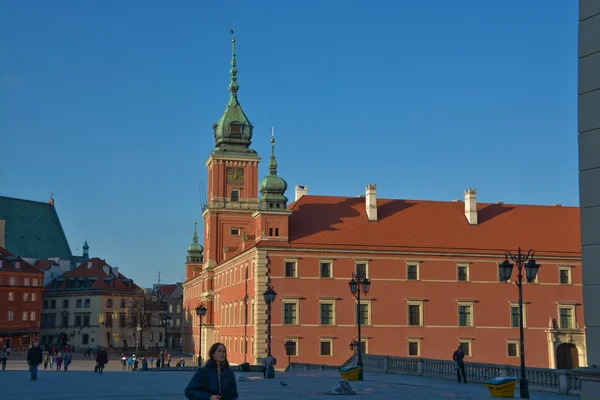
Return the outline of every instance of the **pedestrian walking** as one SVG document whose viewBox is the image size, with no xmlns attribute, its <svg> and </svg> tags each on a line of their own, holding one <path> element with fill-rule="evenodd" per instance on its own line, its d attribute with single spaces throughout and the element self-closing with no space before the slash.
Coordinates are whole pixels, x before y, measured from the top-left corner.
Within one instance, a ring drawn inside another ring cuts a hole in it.
<svg viewBox="0 0 600 400">
<path fill-rule="evenodd" d="M 104 347 L 101 347 L 96 356 L 96 360 L 98 371 L 101 375 L 103 372 L 103 370 L 105 366 L 108 362 L 108 354 Z"/>
<path fill-rule="evenodd" d="M 38 368 L 39 364 L 41 364 L 43 360 L 43 354 L 42 350 L 39 346 L 39 344 L 36 340 L 33 345 L 29 350 L 27 356 L 27 361 L 29 365 L 31 380 L 37 380 L 37 376 Z"/>
<path fill-rule="evenodd" d="M 236 380 L 235 376 L 227 360 L 227 354 L 225 345 L 221 343 L 214 343 L 208 351 L 209 358 L 204 367 L 198 369 L 187 386 L 184 393 L 187 399 L 192 400 L 239 400 Z"/>
<path fill-rule="evenodd" d="M 460 344 L 455 352 L 454 352 L 452 357 L 455 363 L 455 367 L 459 384 L 462 380 L 466 385 L 467 381 L 465 370 L 464 360 L 465 354 L 461 345 Z M 460 378 L 462 374 L 462 379 Z"/>
</svg>

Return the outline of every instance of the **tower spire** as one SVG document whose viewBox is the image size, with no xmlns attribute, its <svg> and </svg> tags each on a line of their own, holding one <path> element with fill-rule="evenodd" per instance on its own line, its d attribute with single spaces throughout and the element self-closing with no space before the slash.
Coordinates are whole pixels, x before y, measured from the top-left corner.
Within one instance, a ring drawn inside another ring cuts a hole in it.
<svg viewBox="0 0 600 400">
<path fill-rule="evenodd" d="M 229 105 L 239 105 L 237 97 L 237 93 L 239 86 L 237 83 L 236 53 L 235 46 L 236 42 L 235 33 L 235 27 L 234 24 L 230 30 L 232 37 L 232 56 L 230 74 L 230 79 L 229 90 L 230 94 Z"/>
<path fill-rule="evenodd" d="M 275 144 L 274 131 L 274 127 L 272 127 L 271 134 L 272 134 L 270 142 L 271 142 L 271 153 L 269 165 L 268 167 L 269 171 L 269 175 L 277 175 L 277 165 L 278 167 L 275 157 Z"/>
<path fill-rule="evenodd" d="M 199 244 L 199 241 L 197 231 L 197 222 L 195 219 L 194 224 L 193 243 L 189 245 L 187 251 L 188 253 L 187 262 L 200 263 L 203 261 L 203 246 Z"/>
</svg>

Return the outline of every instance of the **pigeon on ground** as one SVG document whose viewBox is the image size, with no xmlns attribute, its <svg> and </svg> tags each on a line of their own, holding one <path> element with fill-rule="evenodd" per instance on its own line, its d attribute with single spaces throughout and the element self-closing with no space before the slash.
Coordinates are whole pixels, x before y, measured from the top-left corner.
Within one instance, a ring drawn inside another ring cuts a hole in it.
<svg viewBox="0 0 600 400">
<path fill-rule="evenodd" d="M 280 381 L 281 386 L 283 387 L 287 386 L 287 383 L 283 382 L 285 381 Z"/>
</svg>

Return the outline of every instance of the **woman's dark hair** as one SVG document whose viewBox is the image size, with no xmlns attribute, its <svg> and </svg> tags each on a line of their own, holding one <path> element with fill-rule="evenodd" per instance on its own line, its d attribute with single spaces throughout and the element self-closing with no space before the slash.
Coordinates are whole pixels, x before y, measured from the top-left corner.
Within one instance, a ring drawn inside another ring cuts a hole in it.
<svg viewBox="0 0 600 400">
<path fill-rule="evenodd" d="M 219 347 L 219 346 L 223 346 L 226 352 L 226 356 L 224 362 L 224 363 L 228 363 L 227 358 L 227 352 L 226 347 L 223 343 L 217 342 L 210 347 L 208 354 L 210 359 L 214 361 L 214 359 L 213 357 Z"/>
</svg>

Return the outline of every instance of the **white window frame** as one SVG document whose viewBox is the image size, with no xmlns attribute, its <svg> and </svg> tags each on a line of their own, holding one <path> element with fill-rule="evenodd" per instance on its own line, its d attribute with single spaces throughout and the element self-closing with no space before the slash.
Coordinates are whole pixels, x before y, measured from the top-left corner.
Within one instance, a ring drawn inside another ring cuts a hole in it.
<svg viewBox="0 0 600 400">
<path fill-rule="evenodd" d="M 14 315 L 13 311 L 8 311 L 7 318 L 8 321 L 13 321 L 14 319 Z"/>
<path fill-rule="evenodd" d="M 38 280 L 39 279 L 35 278 L 33 279 L 32 280 L 32 286 L 37 287 L 38 285 Z"/>
<path fill-rule="evenodd" d="M 14 301 L 14 298 L 15 292 L 8 292 L 8 301 Z"/>
<path fill-rule="evenodd" d="M 28 311 L 23 311 L 22 314 L 22 321 L 28 321 L 29 314 Z"/>
<path fill-rule="evenodd" d="M 30 286 L 30 279 L 27 277 L 25 277 L 24 280 L 24 286 Z"/>
<path fill-rule="evenodd" d="M 14 277 L 9 277 L 9 285 L 13 286 L 16 285 L 16 278 Z"/>
<path fill-rule="evenodd" d="M 362 299 L 361 297 L 361 305 L 366 305 L 367 307 L 367 315 L 368 321 L 367 319 L 368 324 L 361 324 L 361 326 L 372 326 L 372 301 L 369 299 Z M 355 314 L 356 314 L 358 310 L 357 306 L 358 302 L 355 298 L 354 304 Z M 355 327 L 357 324 L 357 319 L 358 315 L 354 315 L 354 321 Z"/>
<path fill-rule="evenodd" d="M 470 265 L 465 263 L 458 263 L 456 266 L 456 278 L 457 282 L 469 282 L 471 281 L 470 274 Z M 465 268 L 466 270 L 466 280 L 460 280 L 459 277 L 459 272 L 460 268 Z"/>
<path fill-rule="evenodd" d="M 369 261 L 367 260 L 356 259 L 354 265 L 354 273 L 358 272 L 357 271 L 357 266 L 360 265 L 365 265 L 365 272 L 366 278 L 370 279 L 370 274 Z"/>
<path fill-rule="evenodd" d="M 474 302 L 470 301 L 458 301 L 457 304 L 457 326 L 460 327 L 475 327 L 474 305 Z M 463 307 L 466 306 L 470 307 L 470 325 L 460 325 L 460 307 Z"/>
<path fill-rule="evenodd" d="M 319 262 L 319 279 L 333 279 L 334 276 L 333 271 L 333 260 L 329 259 L 320 259 Z M 329 275 L 330 276 L 326 277 L 321 276 L 321 264 L 329 264 Z"/>
<path fill-rule="evenodd" d="M 233 236 L 240 236 L 241 232 L 241 229 L 236 227 L 231 227 L 230 230 L 230 235 Z"/>
<path fill-rule="evenodd" d="M 424 301 L 420 300 L 407 300 L 406 303 L 406 323 L 407 327 L 423 327 L 424 325 Z M 410 307 L 411 305 L 415 305 L 419 306 L 419 325 L 411 325 L 410 322 Z"/>
<path fill-rule="evenodd" d="M 24 292 L 23 295 L 23 300 L 24 302 L 28 302 L 30 298 L 29 294 L 28 292 Z"/>
<path fill-rule="evenodd" d="M 296 326 L 300 325 L 300 299 L 296 299 L 284 298 L 282 300 L 282 307 L 281 311 L 282 315 L 282 325 L 285 326 Z M 295 324 L 289 324 L 285 323 L 285 304 L 295 304 L 296 306 Z M 320 315 L 319 317 L 319 322 L 320 320 Z"/>
<path fill-rule="evenodd" d="M 561 285 L 572 285 L 572 267 L 568 266 L 559 266 L 558 271 L 558 283 Z M 568 281 L 567 283 L 563 283 L 560 281 L 560 277 L 561 271 L 567 271 L 568 273 Z"/>
<path fill-rule="evenodd" d="M 560 329 L 570 330 L 574 330 L 577 329 L 576 306 L 575 304 L 562 303 L 558 303 L 557 306 L 557 322 Z M 561 322 L 560 309 L 563 309 L 561 308 L 566 308 L 571 310 L 571 324 L 572 324 L 571 328 L 569 328 L 561 326 Z"/>
<path fill-rule="evenodd" d="M 512 300 L 509 304 L 510 308 L 509 307 L 510 314 L 509 318 L 510 318 L 509 322 L 509 326 L 512 328 L 519 328 L 519 326 L 513 326 L 512 323 L 512 311 L 513 307 L 518 309 L 518 302 L 513 302 Z M 522 315 L 523 321 L 523 327 L 526 328 L 527 326 L 527 305 L 525 302 L 523 305 L 523 317 Z"/>
<path fill-rule="evenodd" d="M 240 202 L 241 198 L 240 196 L 241 192 L 240 189 L 231 189 L 230 191 L 230 195 L 228 200 L 232 202 Z M 237 192 L 237 200 L 233 200 L 234 195 L 233 197 L 234 192 Z"/>
<path fill-rule="evenodd" d="M 407 343 L 407 356 L 410 357 L 420 357 L 421 355 L 421 339 L 419 338 L 408 338 Z M 417 345 L 417 354 L 415 355 L 411 355 L 410 352 L 410 346 L 412 343 L 416 343 Z"/>
<path fill-rule="evenodd" d="M 520 356 L 520 343 L 518 339 L 507 339 L 506 342 L 506 357 L 511 358 L 519 358 Z M 513 356 L 509 354 L 509 345 L 513 345 L 514 343 L 516 350 L 516 355 Z"/>
<path fill-rule="evenodd" d="M 467 355 L 467 353 L 465 353 L 465 358 L 471 358 L 473 355 L 473 348 L 472 344 L 473 342 L 472 338 L 459 338 L 459 345 L 461 345 L 465 343 L 468 343 L 469 347 L 469 351 Z M 464 347 L 463 350 L 464 352 Z"/>
<path fill-rule="evenodd" d="M 31 311 L 30 314 L 30 321 L 36 321 L 36 313 L 35 311 Z"/>
<path fill-rule="evenodd" d="M 298 265 L 299 267 L 298 259 L 284 259 L 284 263 L 283 267 L 284 267 L 283 273 L 283 277 L 289 279 L 295 279 L 299 277 L 299 270 Z M 287 265 L 288 263 L 292 263 L 295 265 L 294 270 L 294 275 L 292 276 L 287 276 Z"/>
<path fill-rule="evenodd" d="M 321 326 L 336 326 L 336 300 L 330 299 L 319 299 L 318 307 L 318 325 Z M 321 306 L 323 305 L 332 305 L 332 323 L 330 324 L 324 324 L 322 323 L 321 312 Z"/>
<path fill-rule="evenodd" d="M 364 347 L 365 349 L 363 353 L 364 354 L 369 354 L 369 339 L 363 338 L 361 338 L 361 342 L 364 343 Z"/>
<path fill-rule="evenodd" d="M 31 301 L 33 302 L 37 301 L 37 294 L 35 293 L 31 293 Z"/>
<path fill-rule="evenodd" d="M 419 281 L 421 280 L 420 271 L 420 263 L 418 262 L 412 261 L 408 261 L 407 260 L 405 269 L 406 277 L 406 281 Z M 414 266 L 415 268 L 416 266 L 416 279 L 409 279 L 409 268 Z"/>
<path fill-rule="evenodd" d="M 334 354 L 334 342 L 332 338 L 320 338 L 319 343 L 319 355 L 323 357 L 332 357 Z M 329 343 L 330 345 L 330 354 L 322 354 L 322 343 Z"/>
</svg>

